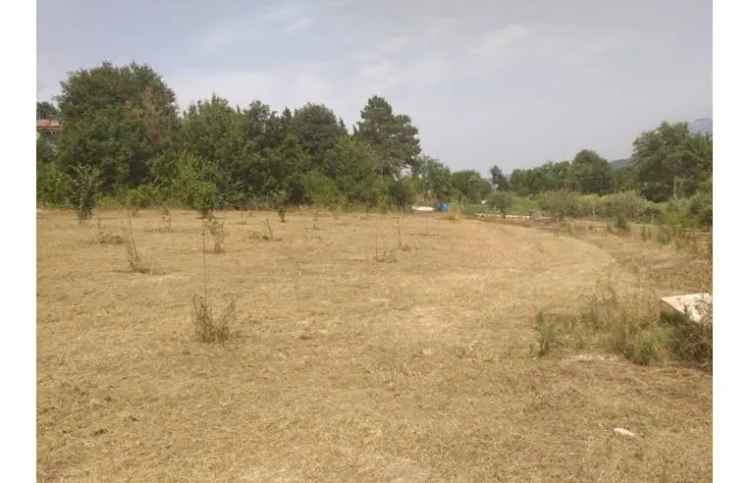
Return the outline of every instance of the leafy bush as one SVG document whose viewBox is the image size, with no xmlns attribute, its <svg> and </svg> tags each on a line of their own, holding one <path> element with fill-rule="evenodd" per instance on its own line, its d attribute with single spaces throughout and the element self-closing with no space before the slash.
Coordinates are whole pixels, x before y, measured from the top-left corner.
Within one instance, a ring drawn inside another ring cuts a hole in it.
<svg viewBox="0 0 750 483">
<path fill-rule="evenodd" d="M 688 212 L 695 221 L 695 223 L 701 226 L 712 226 L 713 213 L 712 200 L 712 196 L 710 192 L 698 192 L 689 199 Z"/>
<path fill-rule="evenodd" d="M 634 191 L 615 193 L 602 197 L 601 203 L 604 210 L 604 215 L 608 217 L 617 219 L 634 220 L 639 218 L 645 210 L 647 202 Z"/>
<path fill-rule="evenodd" d="M 71 191 L 70 198 L 74 202 L 79 220 L 82 221 L 91 217 L 96 204 L 96 197 L 101 185 L 100 171 L 96 168 L 92 167 L 79 165 L 73 168 L 73 175 L 71 178 Z"/>
<path fill-rule="evenodd" d="M 205 181 L 198 181 L 193 186 L 193 191 L 190 198 L 190 204 L 191 208 L 198 210 L 203 218 L 207 218 L 208 214 L 218 207 L 218 192 L 215 184 Z"/>
<path fill-rule="evenodd" d="M 53 163 L 47 163 L 38 165 L 36 182 L 37 198 L 37 202 L 48 204 L 54 206 L 60 206 L 65 205 L 72 188 L 70 177 L 63 172 Z"/>
<path fill-rule="evenodd" d="M 603 201 L 604 197 L 596 194 L 588 194 L 577 197 L 578 209 L 579 216 L 593 216 L 602 215 L 603 207 Z"/>
<path fill-rule="evenodd" d="M 647 321 L 637 321 L 630 319 L 624 318 L 611 326 L 610 337 L 611 348 L 614 352 L 622 354 L 625 358 L 639 365 L 649 365 L 664 358 L 670 341 L 670 333 L 668 329 Z"/>
<path fill-rule="evenodd" d="M 335 182 L 331 179 L 317 171 L 312 171 L 302 176 L 302 183 L 304 191 L 304 197 L 305 201 L 316 205 L 329 206 L 334 206 L 341 202 L 342 198 L 338 190 Z"/>
<path fill-rule="evenodd" d="M 158 196 L 155 188 L 148 185 L 142 185 L 138 187 L 128 190 L 126 196 L 126 206 L 130 209 L 132 214 L 136 214 L 138 210 L 150 207 L 156 202 Z"/>
<path fill-rule="evenodd" d="M 503 191 L 494 191 L 489 197 L 487 201 L 487 205 L 491 208 L 499 211 L 504 214 L 512 207 L 513 203 L 513 197 L 510 193 Z"/>
<path fill-rule="evenodd" d="M 580 211 L 577 200 L 577 196 L 574 192 L 566 191 L 552 191 L 543 193 L 540 198 L 540 208 L 550 215 L 560 219 L 567 217 L 574 217 L 579 215 Z"/>
<path fill-rule="evenodd" d="M 414 202 L 416 195 L 415 190 L 409 178 L 403 178 L 393 182 L 388 185 L 388 195 L 390 203 L 402 209 L 411 206 Z"/>
</svg>

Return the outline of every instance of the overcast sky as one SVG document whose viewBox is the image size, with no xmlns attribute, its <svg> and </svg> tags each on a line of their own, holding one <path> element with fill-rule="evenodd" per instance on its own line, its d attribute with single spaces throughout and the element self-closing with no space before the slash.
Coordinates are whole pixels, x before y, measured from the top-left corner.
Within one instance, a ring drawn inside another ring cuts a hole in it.
<svg viewBox="0 0 750 483">
<path fill-rule="evenodd" d="M 93 67 L 105 59 L 119 65 L 133 61 L 150 64 L 176 93 L 180 108 L 215 93 L 243 106 L 257 98 L 279 111 L 285 106 L 298 107 L 309 101 L 327 104 L 351 127 L 371 94 L 385 95 L 398 113 L 408 114 L 419 129 L 423 151 L 456 169 L 475 168 L 486 176 L 489 166 L 497 164 L 505 171 L 573 157 L 582 148 L 592 148 L 610 160 L 629 156 L 634 137 L 664 120 L 675 121 L 712 117 L 712 25 L 711 0 L 607 1 L 596 0 L 496 1 L 358 1 L 336 0 L 322 2 L 178 1 L 130 0 L 123 2 L 39 0 L 37 6 L 38 100 L 48 100 L 60 92 L 59 84 L 71 70 Z"/>
</svg>

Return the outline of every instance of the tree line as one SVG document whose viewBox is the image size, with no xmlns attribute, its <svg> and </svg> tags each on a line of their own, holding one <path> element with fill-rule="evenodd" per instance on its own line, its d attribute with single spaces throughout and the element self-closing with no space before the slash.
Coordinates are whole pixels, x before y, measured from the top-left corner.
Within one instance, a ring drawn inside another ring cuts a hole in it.
<svg viewBox="0 0 750 483">
<path fill-rule="evenodd" d="M 708 134 L 694 134 L 689 131 L 687 123 L 671 123 L 664 122 L 657 129 L 643 133 L 633 141 L 633 154 L 624 167 L 613 169 L 607 160 L 590 150 L 581 150 L 572 161 L 550 162 L 536 168 L 513 170 L 507 187 L 520 195 L 534 195 L 551 191 L 575 191 L 580 193 L 601 195 L 625 191 L 636 191 L 649 201 L 662 202 L 674 198 L 684 198 L 711 191 L 712 182 L 713 148 L 712 136 Z"/>
<path fill-rule="evenodd" d="M 309 103 L 293 110 L 286 108 L 279 113 L 257 100 L 241 108 L 216 95 L 190 105 L 183 113 L 179 111 L 174 93 L 157 72 L 147 65 L 116 66 L 106 62 L 94 68 L 75 71 L 62 83 L 57 105 L 47 102 L 37 103 L 37 118 L 59 119 L 64 127 L 58 135 L 39 134 L 37 141 L 37 198 L 42 204 L 74 206 L 89 213 L 98 199 L 106 195 L 127 203 L 151 204 L 177 202 L 199 210 L 264 205 L 303 204 L 342 204 L 407 206 L 419 199 L 423 202 L 450 201 L 477 203 L 496 191 L 513 191 L 522 196 L 562 190 L 601 194 L 633 188 L 657 202 L 678 192 L 690 195 L 710 183 L 712 151 L 711 137 L 689 134 L 686 123 L 667 124 L 636 139 L 632 164 L 614 173 L 608 162 L 592 150 L 583 150 L 573 159 L 525 170 L 517 169 L 508 178 L 494 165 L 487 180 L 476 170 L 451 171 L 446 165 L 422 152 L 418 130 L 408 115 L 397 113 L 386 99 L 377 95 L 368 99 L 351 131 L 338 116 L 324 104 Z"/>
</svg>

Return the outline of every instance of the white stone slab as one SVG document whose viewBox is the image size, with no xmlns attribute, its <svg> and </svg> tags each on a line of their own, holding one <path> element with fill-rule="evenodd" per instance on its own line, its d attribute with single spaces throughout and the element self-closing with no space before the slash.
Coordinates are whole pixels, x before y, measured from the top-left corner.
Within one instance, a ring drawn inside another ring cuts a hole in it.
<svg viewBox="0 0 750 483">
<path fill-rule="evenodd" d="M 423 206 L 412 206 L 412 208 L 414 211 L 423 212 L 433 212 L 434 210 L 434 208 L 433 207 Z"/>
<path fill-rule="evenodd" d="M 712 309 L 712 296 L 708 293 L 695 293 L 661 298 L 661 311 L 667 313 L 677 313 L 687 317 L 690 320 L 697 323 L 703 322 Z"/>
</svg>

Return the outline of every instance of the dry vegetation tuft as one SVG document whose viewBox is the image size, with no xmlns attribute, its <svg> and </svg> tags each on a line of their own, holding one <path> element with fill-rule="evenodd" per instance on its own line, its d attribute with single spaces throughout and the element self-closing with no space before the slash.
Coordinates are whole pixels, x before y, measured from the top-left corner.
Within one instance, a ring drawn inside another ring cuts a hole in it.
<svg viewBox="0 0 750 483">
<path fill-rule="evenodd" d="M 204 227 L 203 232 L 206 233 L 211 237 L 213 244 L 212 252 L 216 254 L 224 253 L 225 250 L 224 245 L 226 234 L 224 228 L 224 223 L 219 221 L 216 217 L 211 217 L 204 221 Z M 204 251 L 207 249 L 204 245 Z"/>
<path fill-rule="evenodd" d="M 128 214 L 128 231 L 127 236 L 125 239 L 125 245 L 126 257 L 130 270 L 136 273 L 149 274 L 162 274 L 161 270 L 156 268 L 153 262 L 142 257 L 138 250 L 132 226 L 132 219 L 129 212 Z"/>
<path fill-rule="evenodd" d="M 591 349 L 608 351 L 620 355 L 637 364 L 647 365 L 679 359 L 706 368 L 710 368 L 712 359 L 712 320 L 707 320 L 700 325 L 681 317 L 660 315 L 659 298 L 654 291 L 638 287 L 622 293 L 606 280 L 600 280 L 591 292 L 584 296 L 584 302 L 577 313 L 546 315 L 539 311 L 533 323 L 538 336 L 538 355 L 546 355 L 554 345 L 563 345 L 576 350 Z"/>
<path fill-rule="evenodd" d="M 105 228 L 101 221 L 101 219 L 97 218 L 96 233 L 95 237 L 96 243 L 106 245 L 118 245 L 123 244 L 125 240 L 123 236 L 119 234 L 112 232 Z"/>
<path fill-rule="evenodd" d="M 198 340 L 205 343 L 224 343 L 230 338 L 230 324 L 235 318 L 235 302 L 231 301 L 220 316 L 216 316 L 213 312 L 212 307 L 205 296 L 195 295 L 193 299 L 192 316 L 192 320 Z"/>
</svg>

